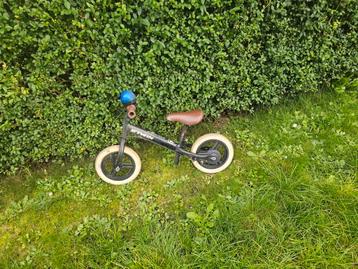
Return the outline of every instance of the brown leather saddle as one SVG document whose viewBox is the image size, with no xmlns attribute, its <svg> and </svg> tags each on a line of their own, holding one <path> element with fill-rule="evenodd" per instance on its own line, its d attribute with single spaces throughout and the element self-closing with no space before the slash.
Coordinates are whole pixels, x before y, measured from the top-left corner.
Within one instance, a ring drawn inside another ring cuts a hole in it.
<svg viewBox="0 0 358 269">
<path fill-rule="evenodd" d="M 179 112 L 171 113 L 167 115 L 167 120 L 177 122 L 179 122 L 189 126 L 195 125 L 201 122 L 203 118 L 204 114 L 201 110 L 194 110 L 190 111 L 184 112 Z"/>
</svg>

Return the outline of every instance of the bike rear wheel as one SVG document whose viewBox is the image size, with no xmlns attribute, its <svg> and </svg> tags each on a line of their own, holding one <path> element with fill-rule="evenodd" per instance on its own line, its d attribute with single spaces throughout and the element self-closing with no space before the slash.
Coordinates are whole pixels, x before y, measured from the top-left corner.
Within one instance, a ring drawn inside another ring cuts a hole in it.
<svg viewBox="0 0 358 269">
<path fill-rule="evenodd" d="M 216 173 L 220 172 L 226 169 L 231 163 L 233 159 L 234 155 L 234 149 L 232 143 L 224 136 L 220 134 L 213 133 L 209 133 L 202 136 L 197 139 L 194 143 L 191 149 L 192 152 L 198 154 L 202 153 L 215 152 L 219 159 L 214 161 L 208 160 L 203 160 L 193 161 L 193 165 L 199 170 L 205 173 L 210 173 L 208 174 Z"/>
</svg>

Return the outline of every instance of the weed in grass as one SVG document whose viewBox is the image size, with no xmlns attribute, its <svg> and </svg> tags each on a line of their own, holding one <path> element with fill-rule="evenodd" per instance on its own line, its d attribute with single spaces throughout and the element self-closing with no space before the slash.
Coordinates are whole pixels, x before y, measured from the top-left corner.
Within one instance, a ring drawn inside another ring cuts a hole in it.
<svg viewBox="0 0 358 269">
<path fill-rule="evenodd" d="M 204 214 L 200 214 L 192 211 L 187 213 L 186 215 L 189 220 L 194 224 L 196 232 L 196 239 L 194 240 L 198 241 L 202 240 L 204 236 L 210 233 L 210 228 L 211 230 L 214 226 L 216 222 L 219 217 L 219 210 L 214 208 L 214 203 L 210 203 L 207 207 L 205 212 Z"/>
<path fill-rule="evenodd" d="M 175 178 L 171 180 L 164 184 L 164 187 L 167 188 L 174 188 L 178 186 L 179 184 L 183 184 L 187 182 L 188 182 L 189 178 L 189 176 L 188 175 L 184 175 L 178 178 Z"/>
<path fill-rule="evenodd" d="M 85 217 L 81 223 L 77 226 L 75 230 L 74 235 L 79 237 L 83 240 L 91 240 L 97 237 L 100 237 L 107 240 L 111 240 L 112 238 L 111 233 L 113 224 L 113 220 L 109 218 L 105 217 L 102 217 L 98 215 L 94 215 L 90 217 Z"/>
</svg>

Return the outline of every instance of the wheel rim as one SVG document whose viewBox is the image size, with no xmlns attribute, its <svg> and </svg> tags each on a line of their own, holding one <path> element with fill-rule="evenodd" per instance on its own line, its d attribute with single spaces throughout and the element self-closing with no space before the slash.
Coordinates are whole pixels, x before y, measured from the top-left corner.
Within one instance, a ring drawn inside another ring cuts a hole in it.
<svg viewBox="0 0 358 269">
<path fill-rule="evenodd" d="M 121 164 L 116 165 L 116 161 L 118 156 L 118 152 L 113 152 L 104 157 L 104 158 L 101 163 L 101 168 L 104 175 L 108 178 L 112 180 L 118 181 L 122 181 L 127 179 L 134 173 L 135 169 L 135 162 L 133 158 L 125 153 L 124 154 Z"/>
<path fill-rule="evenodd" d="M 220 155 L 220 159 L 215 162 L 211 162 L 207 160 L 199 160 L 198 163 L 205 168 L 210 169 L 216 169 L 220 167 L 225 164 L 225 163 L 228 159 L 229 155 L 229 150 L 227 146 L 224 142 L 214 139 L 209 140 L 205 141 L 201 144 L 200 144 L 196 152 L 198 154 L 206 153 L 209 151 L 217 151 Z"/>
</svg>

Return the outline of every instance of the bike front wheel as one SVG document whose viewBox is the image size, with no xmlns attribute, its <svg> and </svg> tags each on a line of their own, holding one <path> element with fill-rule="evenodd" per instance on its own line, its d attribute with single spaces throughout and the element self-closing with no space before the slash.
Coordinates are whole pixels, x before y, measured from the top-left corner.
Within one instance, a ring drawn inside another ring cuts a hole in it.
<svg viewBox="0 0 358 269">
<path fill-rule="evenodd" d="M 95 168 L 98 175 L 101 179 L 110 184 L 117 185 L 127 184 L 135 179 L 139 175 L 141 168 L 141 161 L 137 153 L 132 149 L 128 147 L 124 147 L 124 155 L 122 161 L 118 164 L 118 159 L 119 145 L 113 145 L 106 148 L 99 153 L 96 158 L 95 164 Z"/>
<path fill-rule="evenodd" d="M 232 143 L 224 136 L 220 134 L 214 133 L 210 133 L 202 136 L 197 139 L 194 143 L 191 149 L 192 152 L 197 154 L 204 153 L 208 153 L 212 152 L 216 154 L 219 158 L 214 161 L 210 160 L 203 160 L 193 161 L 193 165 L 199 170 L 205 173 L 211 174 L 220 172 L 226 169 L 231 163 L 233 159 L 234 155 L 234 149 Z"/>
</svg>

